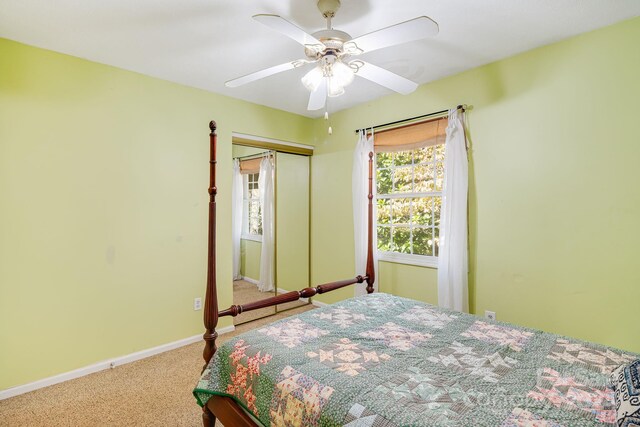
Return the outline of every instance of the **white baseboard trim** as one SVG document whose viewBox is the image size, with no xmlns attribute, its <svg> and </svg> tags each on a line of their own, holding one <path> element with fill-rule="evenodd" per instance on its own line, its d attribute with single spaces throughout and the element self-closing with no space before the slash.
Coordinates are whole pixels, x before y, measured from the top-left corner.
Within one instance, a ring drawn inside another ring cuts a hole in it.
<svg viewBox="0 0 640 427">
<path fill-rule="evenodd" d="M 257 286 L 259 283 L 259 281 L 255 279 L 250 278 L 245 276 L 242 276 L 241 280 L 248 282 Z"/>
<path fill-rule="evenodd" d="M 63 382 L 78 378 L 107 369 L 109 369 L 168 351 L 176 349 L 202 340 L 202 334 L 190 337 L 147 349 L 103 361 L 71 371 L 63 373 L 39 380 L 26 384 L 13 387 L 0 391 L 0 400 L 6 399 L 29 392 Z M 235 327 L 233 325 L 217 329 L 218 334 L 222 334 L 234 331 Z"/>
</svg>

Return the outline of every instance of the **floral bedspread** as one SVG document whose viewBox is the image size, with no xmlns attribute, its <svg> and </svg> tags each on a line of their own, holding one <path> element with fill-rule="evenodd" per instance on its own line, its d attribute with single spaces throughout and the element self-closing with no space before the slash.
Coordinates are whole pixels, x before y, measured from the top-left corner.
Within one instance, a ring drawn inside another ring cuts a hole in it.
<svg viewBox="0 0 640 427">
<path fill-rule="evenodd" d="M 201 406 L 213 395 L 231 396 L 266 426 L 345 426 L 372 427 L 416 426 L 581 427 L 612 425 L 615 421 L 613 393 L 608 384 L 608 375 L 614 368 L 639 357 L 633 354 L 594 344 L 442 309 L 412 300 L 379 293 L 354 298 L 288 318 L 238 336 L 221 346 L 202 376 L 193 393 Z"/>
</svg>

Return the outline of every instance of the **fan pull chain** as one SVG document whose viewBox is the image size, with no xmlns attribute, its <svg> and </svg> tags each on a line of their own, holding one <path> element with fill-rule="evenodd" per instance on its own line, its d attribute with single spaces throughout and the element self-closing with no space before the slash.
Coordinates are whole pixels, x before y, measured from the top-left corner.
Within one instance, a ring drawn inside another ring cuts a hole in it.
<svg viewBox="0 0 640 427">
<path fill-rule="evenodd" d="M 329 117 L 328 108 L 328 99 L 327 102 L 325 105 L 325 110 L 324 117 L 325 121 L 328 121 Z M 328 129 L 328 134 L 331 135 L 332 135 L 333 131 L 331 126 L 329 126 Z"/>
</svg>

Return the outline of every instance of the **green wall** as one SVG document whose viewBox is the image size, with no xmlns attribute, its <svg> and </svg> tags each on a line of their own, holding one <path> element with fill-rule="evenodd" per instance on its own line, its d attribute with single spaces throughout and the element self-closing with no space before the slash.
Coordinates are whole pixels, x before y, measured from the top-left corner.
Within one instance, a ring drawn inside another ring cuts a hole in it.
<svg viewBox="0 0 640 427">
<path fill-rule="evenodd" d="M 261 254 L 262 242 L 245 239 L 241 239 L 241 276 L 257 281 L 260 279 L 260 272 Z"/>
<path fill-rule="evenodd" d="M 193 311 L 193 297 L 202 296 L 205 290 L 209 119 L 219 122 L 218 275 L 220 306 L 229 306 L 232 300 L 230 201 L 232 131 L 310 144 L 310 119 L 92 62 L 0 39 L 0 354 L 0 389 L 22 384 L 104 360 L 203 333 L 202 311 Z M 230 319 L 222 319 L 220 326 L 231 325 Z"/>
<path fill-rule="evenodd" d="M 502 320 L 640 352 L 640 322 L 636 321 L 640 295 L 640 270 L 636 267 L 640 237 L 640 192 L 636 190 L 640 149 L 637 134 L 640 56 L 640 18 L 635 19 L 543 47 L 423 86 L 409 96 L 393 95 L 332 115 L 333 136 L 327 136 L 325 120 L 315 120 L 317 146 L 312 165 L 312 279 L 313 283 L 354 276 L 351 201 L 351 183 L 352 151 L 356 141 L 354 129 L 419 115 L 464 103 L 474 106 L 467 116 L 472 148 L 470 154 L 470 291 L 472 312 L 479 313 L 493 309 Z M 437 303 L 436 269 L 380 263 L 380 289 Z M 328 302 L 354 294 L 351 289 L 319 297 Z"/>
<path fill-rule="evenodd" d="M 380 261 L 378 275 L 379 291 L 408 298 L 429 302 L 437 305 L 437 269 L 411 265 Z"/>
<path fill-rule="evenodd" d="M 232 146 L 232 156 L 233 158 L 252 155 L 259 154 L 263 153 L 268 150 L 261 148 L 252 147 L 239 145 L 234 143 Z"/>
</svg>

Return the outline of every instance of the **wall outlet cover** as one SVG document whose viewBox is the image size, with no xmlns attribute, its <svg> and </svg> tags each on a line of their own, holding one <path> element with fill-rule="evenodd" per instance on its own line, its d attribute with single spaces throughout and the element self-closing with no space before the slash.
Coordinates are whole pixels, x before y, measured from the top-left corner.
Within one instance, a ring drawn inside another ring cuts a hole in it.
<svg viewBox="0 0 640 427">
<path fill-rule="evenodd" d="M 195 311 L 200 310 L 202 307 L 202 298 L 198 297 L 194 299 L 194 307 L 193 307 Z"/>
<path fill-rule="evenodd" d="M 489 310 L 485 311 L 485 318 L 491 320 L 495 321 L 496 319 L 496 313 L 492 311 L 487 311 Z"/>
</svg>

